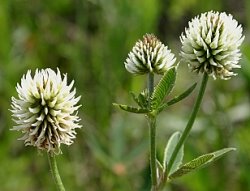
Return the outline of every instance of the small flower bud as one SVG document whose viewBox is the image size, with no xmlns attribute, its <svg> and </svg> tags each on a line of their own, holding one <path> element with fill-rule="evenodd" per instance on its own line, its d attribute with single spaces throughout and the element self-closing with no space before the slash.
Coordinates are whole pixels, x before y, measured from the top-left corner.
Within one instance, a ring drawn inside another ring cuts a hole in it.
<svg viewBox="0 0 250 191">
<path fill-rule="evenodd" d="M 125 62 L 125 67 L 130 73 L 137 74 L 144 74 L 148 73 L 153 72 L 153 73 L 162 74 L 168 70 L 175 62 L 176 58 L 175 57 L 167 47 L 152 34 L 147 34 L 143 36 L 143 40 L 141 40 L 137 41 L 131 52 L 128 55 L 128 57 Z"/>
</svg>

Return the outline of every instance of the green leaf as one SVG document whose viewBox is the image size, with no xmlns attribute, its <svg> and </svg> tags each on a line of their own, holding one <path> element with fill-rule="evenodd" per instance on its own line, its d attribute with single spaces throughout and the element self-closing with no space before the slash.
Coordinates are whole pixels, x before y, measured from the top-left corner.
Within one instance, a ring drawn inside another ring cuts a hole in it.
<svg viewBox="0 0 250 191">
<path fill-rule="evenodd" d="M 143 91 L 138 95 L 139 106 L 141 106 L 143 108 L 147 108 L 148 106 L 148 96 L 149 98 L 148 94 L 148 90 L 147 89 Z"/>
<path fill-rule="evenodd" d="M 222 156 L 228 152 L 235 150 L 237 149 L 233 148 L 225 148 L 220 150 L 219 150 L 215 152 L 206 154 L 198 157 L 183 165 L 177 170 L 174 173 L 170 174 L 169 178 L 172 179 L 183 176 L 184 175 L 188 173 L 193 172 L 193 171 L 203 167 L 209 164 Z"/>
<path fill-rule="evenodd" d="M 198 83 L 194 83 L 194 84 L 181 94 L 180 95 L 175 97 L 171 100 L 167 102 L 168 107 L 169 106 L 174 104 L 182 100 L 192 93 L 192 92 L 195 88 L 197 84 Z"/>
<path fill-rule="evenodd" d="M 197 84 L 198 83 L 195 83 L 184 92 L 178 96 L 175 97 L 166 103 L 163 103 L 158 109 L 158 113 L 159 113 L 163 110 L 169 106 L 174 104 L 186 98 L 195 88 Z"/>
<path fill-rule="evenodd" d="M 137 108 L 130 106 L 121 104 L 113 103 L 114 106 L 116 106 L 125 111 L 133 113 L 142 114 L 149 113 L 150 111 L 148 109 L 144 108 Z"/>
<path fill-rule="evenodd" d="M 181 135 L 181 133 L 180 132 L 176 132 L 172 134 L 172 135 L 169 139 L 164 151 L 164 155 L 163 164 L 164 171 L 168 170 L 167 169 L 167 165 L 169 162 L 175 148 L 178 142 Z M 178 153 L 174 162 L 171 169 L 169 170 L 171 171 L 167 173 L 170 174 L 177 170 L 182 163 L 183 158 L 184 154 L 184 146 L 182 146 Z"/>
<path fill-rule="evenodd" d="M 156 159 L 157 171 L 157 179 L 160 180 L 164 175 L 164 170 L 162 164 L 157 160 Z"/>
<path fill-rule="evenodd" d="M 160 105 L 166 96 L 170 93 L 174 86 L 176 78 L 176 67 L 173 67 L 165 73 L 155 88 L 153 93 L 151 97 L 152 101 L 151 106 L 153 109 L 157 109 Z"/>
<path fill-rule="evenodd" d="M 148 106 L 148 90 L 146 90 L 148 89 L 144 90 L 137 96 L 132 92 L 130 92 L 131 95 L 134 101 L 142 108 L 147 108 Z"/>
<path fill-rule="evenodd" d="M 132 92 L 130 92 L 130 94 L 135 102 L 140 106 L 140 103 L 138 97 Z"/>
</svg>

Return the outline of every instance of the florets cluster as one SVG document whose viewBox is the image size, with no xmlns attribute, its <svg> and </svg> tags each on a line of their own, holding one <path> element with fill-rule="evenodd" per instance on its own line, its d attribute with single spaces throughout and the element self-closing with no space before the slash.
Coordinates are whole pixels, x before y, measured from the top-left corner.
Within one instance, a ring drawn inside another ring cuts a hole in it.
<svg viewBox="0 0 250 191">
<path fill-rule="evenodd" d="M 235 68 L 240 68 L 239 62 L 241 54 L 239 47 L 242 43 L 244 37 L 242 34 L 242 28 L 234 18 L 229 14 L 211 11 L 202 14 L 198 16 L 191 20 L 188 24 L 188 28 L 185 29 L 185 33 L 181 34 L 182 50 L 181 55 L 183 61 L 188 63 L 190 68 L 194 71 L 198 73 L 206 73 L 214 78 L 228 79 L 236 75 L 232 70 Z"/>
<path fill-rule="evenodd" d="M 24 140 L 25 144 L 37 147 L 39 149 L 54 153 L 60 153 L 60 145 L 64 144 L 68 145 L 72 144 L 76 134 L 75 129 L 82 127 L 78 123 L 80 119 L 77 115 L 77 111 L 80 106 L 76 106 L 81 97 L 75 98 L 76 90 L 71 91 L 74 81 L 67 85 L 67 74 L 62 78 L 59 69 L 57 69 L 57 73 L 50 69 L 44 69 L 40 70 L 36 70 L 34 77 L 31 76 L 31 72 L 30 70 L 21 78 L 21 83 L 17 85 L 16 89 L 18 93 L 18 98 L 12 97 L 12 101 L 11 108 L 12 106 L 13 119 L 17 125 L 13 127 L 13 130 L 21 131 L 24 135 L 19 140 Z"/>
</svg>

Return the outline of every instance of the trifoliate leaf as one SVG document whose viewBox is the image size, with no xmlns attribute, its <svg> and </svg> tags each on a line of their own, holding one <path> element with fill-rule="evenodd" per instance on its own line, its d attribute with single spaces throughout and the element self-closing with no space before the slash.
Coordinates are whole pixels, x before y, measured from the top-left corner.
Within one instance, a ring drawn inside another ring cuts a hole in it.
<svg viewBox="0 0 250 191">
<path fill-rule="evenodd" d="M 167 170 L 167 166 L 169 162 L 175 148 L 178 142 L 181 135 L 181 133 L 180 132 L 176 132 L 172 134 L 172 135 L 169 139 L 164 151 L 164 155 L 163 164 L 164 171 L 166 171 Z M 182 163 L 183 158 L 184 154 L 184 146 L 182 146 L 178 153 L 174 162 L 170 170 L 171 171 L 167 173 L 170 174 L 171 174 L 177 170 Z"/>
<path fill-rule="evenodd" d="M 133 113 L 142 114 L 148 113 L 151 112 L 147 109 L 141 108 L 137 108 L 130 106 L 121 104 L 113 103 L 114 106 L 116 106 L 125 111 Z"/>
<path fill-rule="evenodd" d="M 234 148 L 226 148 L 219 150 L 215 152 L 206 154 L 198 157 L 199 158 L 194 159 L 187 163 L 183 165 L 177 170 L 171 174 L 170 173 L 169 179 L 173 179 L 179 177 L 180 177 L 188 173 L 193 172 L 193 171 L 203 167 L 209 164 L 219 158 L 223 155 L 231 151 L 236 149 Z"/>
<path fill-rule="evenodd" d="M 166 96 L 170 93 L 174 86 L 176 78 L 176 67 L 173 67 L 164 74 L 160 81 L 155 88 L 153 93 L 151 97 L 152 100 L 151 105 L 152 109 L 157 109 L 160 105 Z"/>
</svg>

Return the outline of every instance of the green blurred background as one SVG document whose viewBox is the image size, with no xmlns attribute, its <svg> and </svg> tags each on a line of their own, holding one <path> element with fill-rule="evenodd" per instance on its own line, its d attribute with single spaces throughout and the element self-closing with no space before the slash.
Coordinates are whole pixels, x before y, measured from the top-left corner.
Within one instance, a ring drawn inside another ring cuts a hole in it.
<svg viewBox="0 0 250 191">
<path fill-rule="evenodd" d="M 169 46 L 179 59 L 180 42 L 179 37 L 190 19 L 203 12 L 211 10 L 224 11 L 232 14 L 243 26 L 246 38 L 242 47 L 243 56 L 241 61 L 242 69 L 237 71 L 240 75 L 228 81 L 214 80 L 210 79 L 208 88 L 197 120 L 190 136 L 186 143 L 184 162 L 200 155 L 225 147 L 236 147 L 237 151 L 228 154 L 208 167 L 179 179 L 169 184 L 166 190 L 171 191 L 243 191 L 250 190 L 250 105 L 249 101 L 250 91 L 250 44 L 249 40 L 250 30 L 250 0 L 108 0 L 1 0 L 0 5 L 0 149 L 0 191 L 39 191 L 56 190 L 50 175 L 46 154 L 39 154 L 34 147 L 24 147 L 23 141 L 16 141 L 22 133 L 9 130 L 14 125 L 11 120 L 10 105 L 11 96 L 18 96 L 14 88 L 21 77 L 30 68 L 33 72 L 37 68 L 59 68 L 63 73 L 67 73 L 70 80 L 74 79 L 78 95 L 82 95 L 80 112 L 83 128 L 79 130 L 74 144 L 69 147 L 62 146 L 63 155 L 58 156 L 59 169 L 67 190 L 106 191 L 145 191 L 150 190 L 150 179 L 148 145 L 148 130 L 145 118 L 141 115 L 134 115 L 120 111 L 112 107 L 112 102 L 128 103 L 133 104 L 129 96 L 129 91 L 140 92 L 145 86 L 145 76 L 133 76 L 126 71 L 123 64 L 134 43 L 146 33 L 154 33 L 162 41 Z M 183 101 L 171 107 L 159 117 L 157 131 L 157 145 L 158 159 L 162 159 L 164 147 L 171 133 L 183 129 L 187 120 L 197 93 L 197 88 L 192 95 Z M 189 72 L 187 65 L 180 63 L 176 86 L 171 96 L 181 92 L 194 82 L 199 82 L 201 77 Z"/>
</svg>

